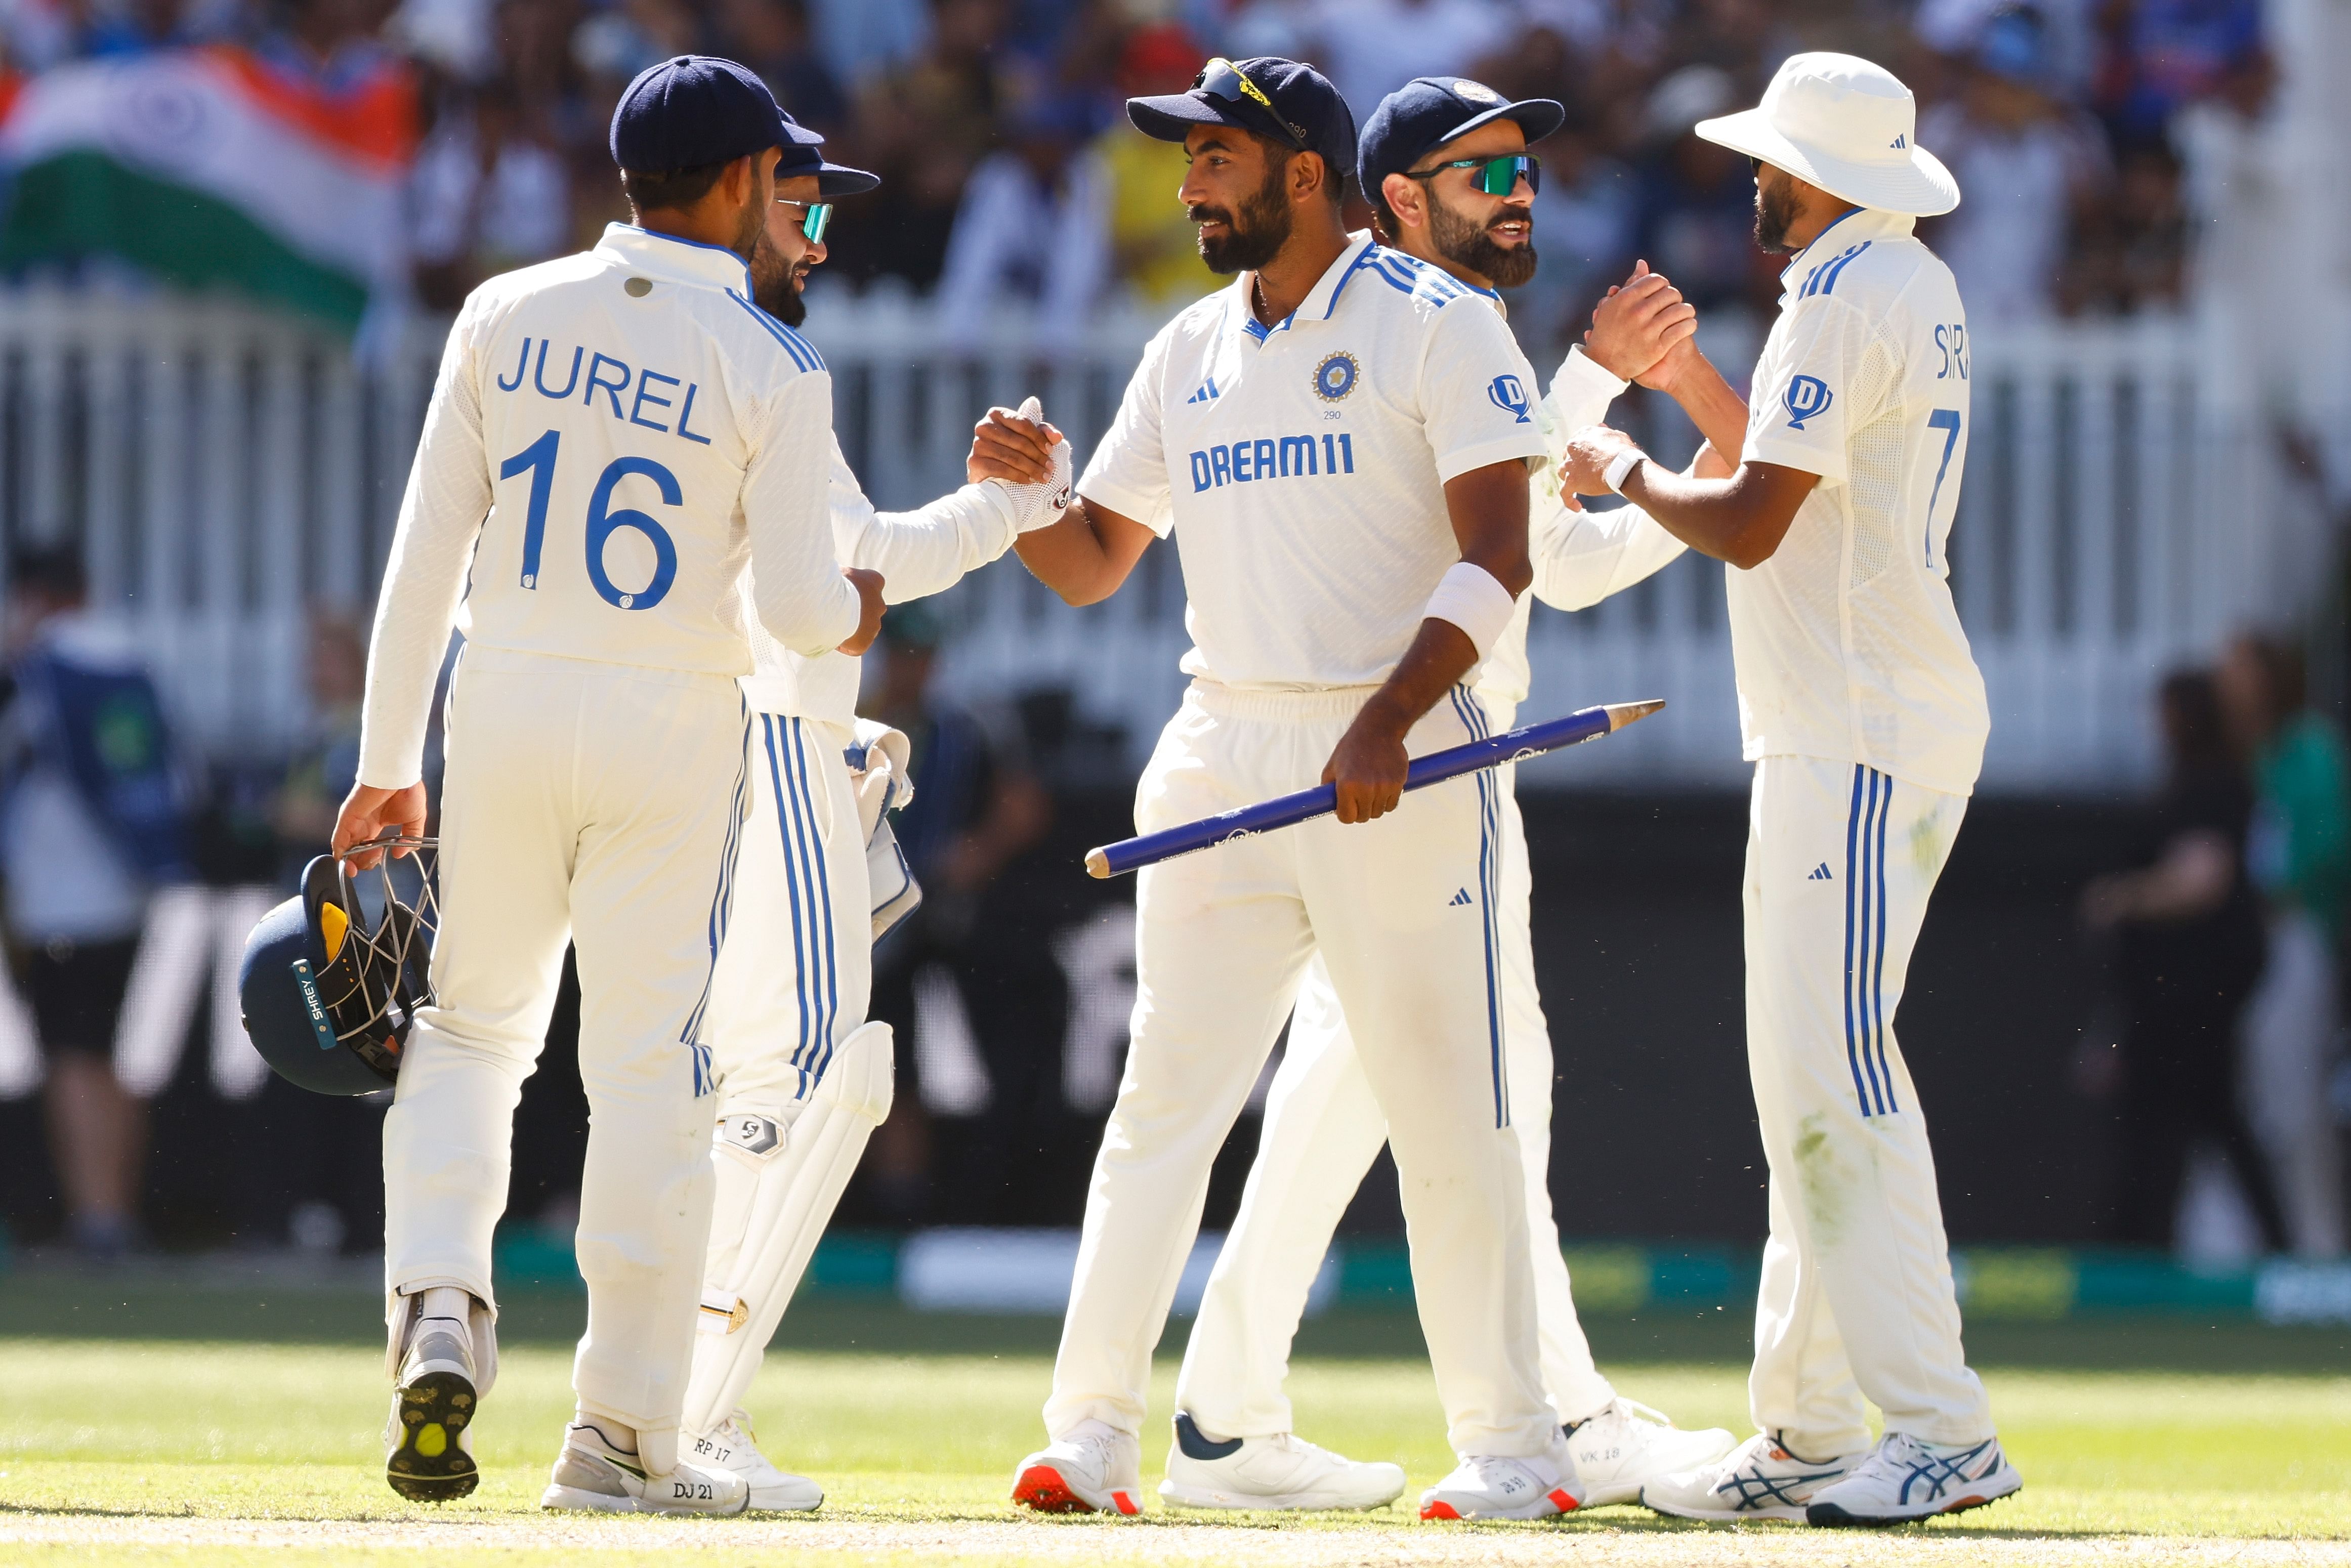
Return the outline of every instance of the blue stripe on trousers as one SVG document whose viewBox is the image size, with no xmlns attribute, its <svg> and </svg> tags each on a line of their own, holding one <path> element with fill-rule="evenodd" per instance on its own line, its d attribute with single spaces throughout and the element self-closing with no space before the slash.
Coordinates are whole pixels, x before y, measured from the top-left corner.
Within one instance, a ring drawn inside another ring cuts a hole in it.
<svg viewBox="0 0 2351 1568">
<path fill-rule="evenodd" d="M 806 1082 L 803 1058 L 807 1052 L 815 1002 L 809 987 L 815 969 L 809 957 L 810 933 L 807 933 L 791 831 L 793 806 L 778 748 L 775 716 L 763 715 L 762 721 L 785 874 L 785 889 L 792 928 L 795 998 L 799 1017 L 799 1038 L 789 1059 Z"/>
<path fill-rule="evenodd" d="M 829 1066 L 833 1048 L 833 1035 L 839 1014 L 839 956 L 830 887 L 825 840 L 816 818 L 813 797 L 818 786 L 810 771 L 805 724 L 797 718 L 792 721 L 792 752 L 808 835 L 814 844 L 815 883 L 812 893 L 818 915 L 817 931 L 823 966 L 823 1006 L 816 1033 L 819 1058 L 812 1069 L 812 1076 L 820 1080 Z"/>
<path fill-rule="evenodd" d="M 747 703 L 741 703 L 742 728 L 737 775 L 731 799 L 730 812 L 707 927 L 709 966 L 702 990 L 679 1036 L 680 1042 L 691 1045 L 697 1041 L 712 992 L 717 963 L 731 916 L 731 904 L 741 825 L 746 819 L 748 785 L 747 751 L 752 723 Z M 708 1078 L 698 1059 L 695 1067 L 696 1098 L 708 1092 Z"/>
<path fill-rule="evenodd" d="M 1497 916 L 1499 899 L 1499 785 L 1490 768 L 1477 773 L 1480 811 L 1480 914 L 1485 961 L 1489 1038 L 1489 1073 L 1494 1090 L 1497 1128 L 1510 1126 L 1507 1078 L 1499 992 L 1499 941 Z M 1481 706 L 1466 687 L 1457 685 L 1450 692 L 1454 706 L 1473 741 L 1489 737 L 1489 730 Z"/>
</svg>

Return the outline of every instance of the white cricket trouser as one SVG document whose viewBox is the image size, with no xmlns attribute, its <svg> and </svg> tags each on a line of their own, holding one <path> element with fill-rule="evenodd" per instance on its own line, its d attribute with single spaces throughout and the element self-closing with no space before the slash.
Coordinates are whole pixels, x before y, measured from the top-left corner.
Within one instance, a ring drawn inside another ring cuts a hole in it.
<svg viewBox="0 0 2351 1568">
<path fill-rule="evenodd" d="M 438 1004 L 417 1016 L 383 1132 L 388 1286 L 453 1282 L 492 1303 L 491 1234 L 507 1202 L 513 1110 L 542 1047 L 567 941 L 576 946 L 580 985 L 580 1070 L 591 1113 L 575 1248 L 590 1305 L 573 1377 L 582 1407 L 656 1436 L 677 1427 L 693 1338 L 711 1196 L 712 1071 L 697 1036 L 723 933 L 744 793 L 744 704 L 731 678 L 475 648 L 466 650 L 452 686 L 440 831 L 440 926 L 433 964 Z"/>
<path fill-rule="evenodd" d="M 1540 1383 L 1520 1158 L 1504 1078 L 1497 905 L 1501 859 L 1498 789 L 1489 773 L 1416 791 L 1379 821 L 1347 826 L 1330 817 L 1145 868 L 1138 886 L 1137 997 L 1125 1071 L 1095 1166 L 1046 1426 L 1058 1437 L 1090 1417 L 1140 1434 L 1151 1358 L 1198 1226 L 1210 1168 L 1319 950 L 1355 1030 L 1355 1045 L 1397 1158 L 1419 1310 L 1454 1449 L 1464 1453 L 1524 1457 L 1549 1452 L 1559 1434 Z M 1166 728 L 1137 789 L 1136 828 L 1148 832 L 1313 785 L 1368 692 L 1242 693 L 1196 681 Z M 1490 729 L 1473 695 L 1458 687 L 1413 729 L 1416 755 L 1483 737 Z"/>
<path fill-rule="evenodd" d="M 1176 1402 L 1216 1437 L 1271 1436 L 1293 1430 L 1290 1405 L 1282 1392 L 1291 1344 L 1311 1288 L 1345 1208 L 1385 1142 L 1388 1130 L 1320 958 L 1309 968 L 1290 1024 L 1287 1051 L 1270 1088 L 1257 1154 L 1234 1225 L 1220 1251 L 1187 1346 Z M 1544 1386 L 1562 1421 L 1580 1421 L 1611 1404 L 1615 1391 L 1596 1368 L 1576 1314 L 1547 1186 L 1553 1071 L 1551 1039 L 1535 977 L 1531 927 L 1531 874 L 1511 767 L 1496 770 L 1503 834 L 1499 922 L 1503 966 L 1504 1034 L 1511 1120 L 1520 1147 Z M 1497 733 L 1511 727 L 1512 712 L 1489 701 L 1490 723 Z"/>
<path fill-rule="evenodd" d="M 1935 1443 L 1973 1444 L 1993 1435 L 1986 1394 L 1966 1364 L 1928 1129 L 1892 1027 L 1917 936 L 1968 802 L 1850 762 L 1774 755 L 1755 766 L 1744 894 L 1749 1063 L 1769 1173 L 1769 1227 L 1758 1304 L 1750 1408 L 1756 1426 L 1805 1458 L 1847 1454 L 1868 1445 L 1864 1398 L 1883 1410 L 1887 1429 Z"/>
<path fill-rule="evenodd" d="M 754 711 L 748 748 L 754 797 L 737 859 L 732 923 L 717 967 L 709 1030 L 720 1090 L 715 1121 L 749 1111 L 778 1117 L 809 1096 L 836 1046 L 866 1019 L 872 984 L 872 914 L 865 846 L 845 752 L 855 737 L 850 728 L 823 721 Z"/>
</svg>

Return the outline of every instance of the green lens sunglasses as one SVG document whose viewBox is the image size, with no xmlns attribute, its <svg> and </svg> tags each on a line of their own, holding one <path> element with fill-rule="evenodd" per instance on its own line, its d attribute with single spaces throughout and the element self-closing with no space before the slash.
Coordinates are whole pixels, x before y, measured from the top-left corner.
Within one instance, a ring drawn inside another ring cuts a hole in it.
<svg viewBox="0 0 2351 1568">
<path fill-rule="evenodd" d="M 828 229 L 834 208 L 833 203 L 805 204 L 778 198 L 778 204 L 803 207 L 805 215 L 801 226 L 804 236 L 811 243 L 821 243 Z"/>
<path fill-rule="evenodd" d="M 1510 195 L 1520 177 L 1526 179 L 1531 193 L 1541 192 L 1541 160 L 1530 154 L 1515 154 L 1487 159 L 1468 158 L 1452 161 L 1425 172 L 1406 172 L 1409 178 L 1427 180 L 1451 169 L 1474 169 L 1473 183 L 1484 193 L 1499 197 Z"/>
</svg>

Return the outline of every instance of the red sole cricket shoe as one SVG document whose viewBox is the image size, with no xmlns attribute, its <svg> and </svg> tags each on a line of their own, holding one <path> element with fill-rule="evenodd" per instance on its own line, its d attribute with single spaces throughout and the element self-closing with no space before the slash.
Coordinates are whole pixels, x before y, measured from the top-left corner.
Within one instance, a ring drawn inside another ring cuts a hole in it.
<svg viewBox="0 0 2351 1568">
<path fill-rule="evenodd" d="M 1123 1516 L 1137 1516 L 1143 1511 L 1134 1494 L 1121 1488 L 1109 1493 L 1107 1508 L 1089 1501 L 1071 1488 L 1058 1470 L 1043 1464 L 1026 1468 L 1017 1479 L 1012 1492 L 1013 1501 L 1032 1511 L 1046 1513 L 1088 1513 L 1114 1511 Z"/>
<path fill-rule="evenodd" d="M 1459 1521 L 1483 1519 L 1527 1520 L 1554 1517 L 1574 1511 L 1580 1504 L 1573 1493 L 1562 1486 L 1543 1494 L 1542 1501 L 1531 1507 L 1523 1505 L 1480 1508 L 1473 1504 L 1466 1514 L 1452 1501 L 1432 1493 L 1425 1497 L 1418 1515 L 1423 1521 Z"/>
</svg>

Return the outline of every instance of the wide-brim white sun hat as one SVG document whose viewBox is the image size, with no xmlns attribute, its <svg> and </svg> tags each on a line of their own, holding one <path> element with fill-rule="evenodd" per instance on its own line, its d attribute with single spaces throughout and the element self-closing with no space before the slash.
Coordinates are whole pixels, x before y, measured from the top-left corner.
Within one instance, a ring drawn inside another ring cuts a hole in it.
<svg viewBox="0 0 2351 1568">
<path fill-rule="evenodd" d="M 1957 208 L 1961 199 L 1958 183 L 1941 162 L 1916 143 L 1916 99 L 1910 90 L 1892 73 L 1865 58 L 1833 52 L 1806 52 L 1791 57 L 1775 74 L 1757 108 L 1699 121 L 1693 129 L 1698 136 L 1774 165 L 1848 202 L 1864 207 L 1915 216 L 1936 216 Z"/>
</svg>

